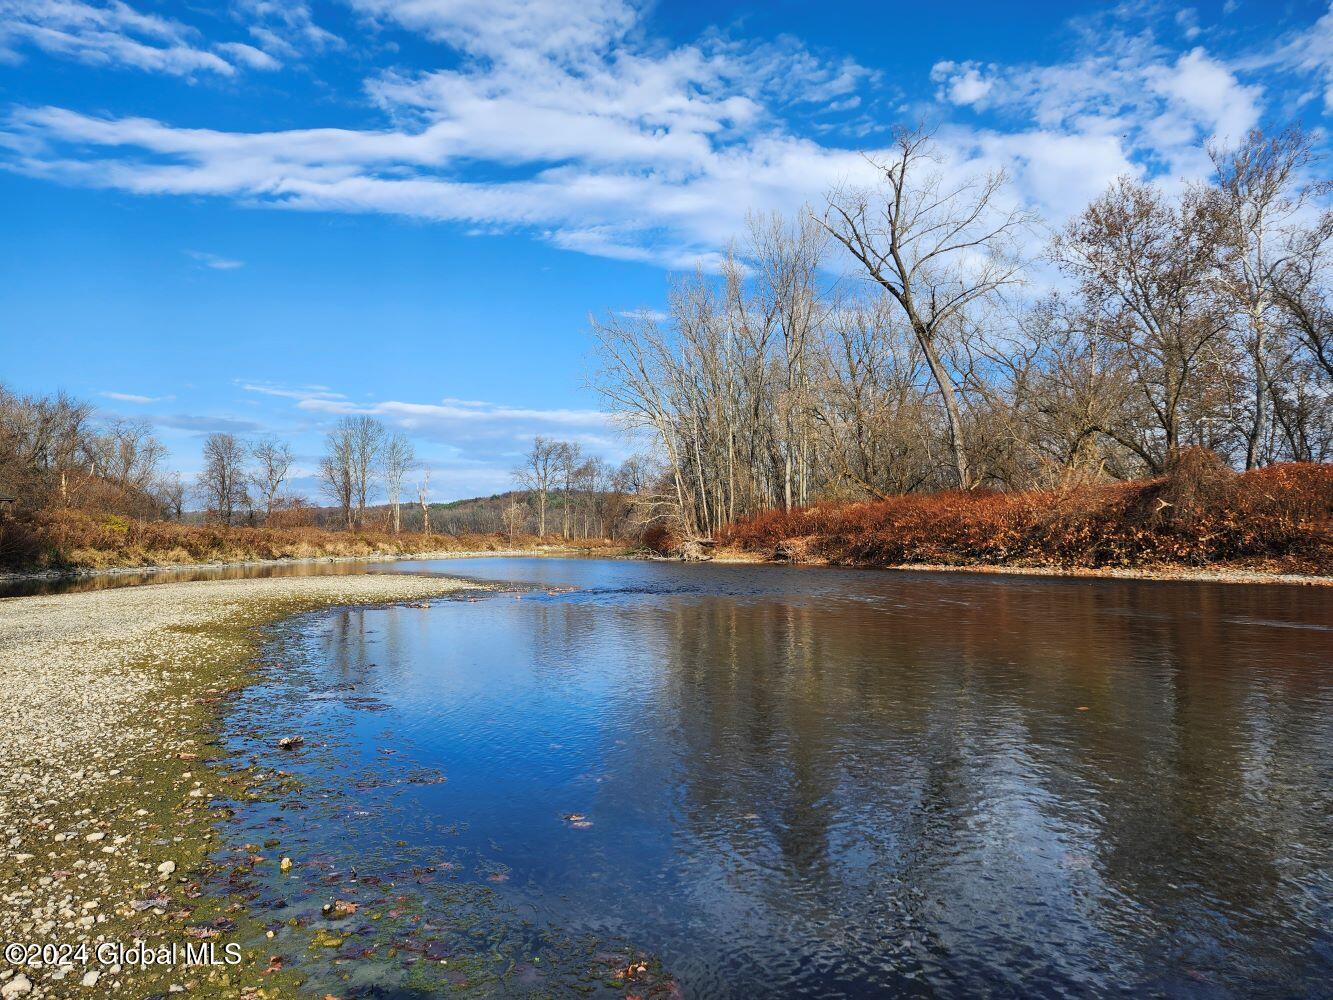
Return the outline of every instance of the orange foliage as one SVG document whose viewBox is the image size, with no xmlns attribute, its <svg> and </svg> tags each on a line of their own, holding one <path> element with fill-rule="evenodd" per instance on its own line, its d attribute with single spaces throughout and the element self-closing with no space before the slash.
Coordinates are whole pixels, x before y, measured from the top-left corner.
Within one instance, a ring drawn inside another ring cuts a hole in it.
<svg viewBox="0 0 1333 1000">
<path fill-rule="evenodd" d="M 798 553 L 844 565 L 953 564 L 1000 564 L 1073 567 L 1241 564 L 1264 565 L 1296 572 L 1333 573 L 1333 465 L 1301 463 L 1276 465 L 1238 475 L 1201 453 L 1185 452 L 1166 476 L 1151 480 L 1073 487 L 1059 491 L 911 494 L 860 503 L 829 503 L 788 511 L 772 511 L 735 524 L 718 538 L 722 544 L 746 550 L 779 554 Z"/>
</svg>

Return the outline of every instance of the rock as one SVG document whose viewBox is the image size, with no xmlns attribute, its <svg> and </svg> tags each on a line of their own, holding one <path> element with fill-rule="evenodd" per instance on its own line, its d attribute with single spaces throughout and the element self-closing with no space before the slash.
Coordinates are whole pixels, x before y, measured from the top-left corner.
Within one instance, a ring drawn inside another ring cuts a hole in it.
<svg viewBox="0 0 1333 1000">
<path fill-rule="evenodd" d="M 157 870 L 160 875 L 165 876 L 169 876 L 176 871 L 176 862 L 169 860 L 158 865 Z"/>
<path fill-rule="evenodd" d="M 298 748 L 304 744 L 304 737 L 299 735 L 295 735 L 282 738 L 278 740 L 278 747 L 285 750 Z"/>
<path fill-rule="evenodd" d="M 280 870 L 283 872 L 287 872 L 291 870 L 293 866 L 292 858 L 288 857 L 283 857 L 280 862 Z"/>
<path fill-rule="evenodd" d="M 92 987 L 97 984 L 100 974 L 98 970 L 93 970 L 86 973 L 81 980 L 81 985 L 88 987 Z"/>
<path fill-rule="evenodd" d="M 4 1000 L 25 995 L 31 992 L 32 985 L 25 975 L 19 974 L 0 988 L 0 997 Z"/>
<path fill-rule="evenodd" d="M 88 842 L 98 842 L 105 838 L 106 833 L 102 831 L 99 831 L 86 835 L 84 839 Z"/>
</svg>

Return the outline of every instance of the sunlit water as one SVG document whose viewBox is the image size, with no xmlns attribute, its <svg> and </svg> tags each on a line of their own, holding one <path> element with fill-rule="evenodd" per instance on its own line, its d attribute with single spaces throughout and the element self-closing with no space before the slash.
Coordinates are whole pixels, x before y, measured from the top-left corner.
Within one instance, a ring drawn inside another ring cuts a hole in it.
<svg viewBox="0 0 1333 1000">
<path fill-rule="evenodd" d="M 276 938 L 262 944 L 338 996 L 414 996 L 459 990 L 499 996 L 582 988 L 694 997 L 1164 994 L 1196 997 L 1327 994 L 1333 971 L 1333 593 L 1326 589 L 1091 581 L 563 560 L 488 559 L 402 567 L 514 583 L 528 589 L 432 603 L 307 615 L 277 630 L 266 655 L 271 669 L 235 706 L 230 723 L 234 751 L 301 776 L 307 787 L 265 803 L 239 804 L 226 832 L 233 845 L 264 844 L 266 861 L 214 888 L 244 892 Z M 358 903 L 355 915 L 327 922 L 318 907 L 337 898 Z M 293 754 L 274 750 L 276 738 L 299 732 L 307 744 Z M 318 929 L 335 935 L 338 947 L 307 947 Z M 296 863 L 286 876 L 272 863 L 282 854 Z M 615 979 L 642 956 L 650 967 Z"/>
</svg>

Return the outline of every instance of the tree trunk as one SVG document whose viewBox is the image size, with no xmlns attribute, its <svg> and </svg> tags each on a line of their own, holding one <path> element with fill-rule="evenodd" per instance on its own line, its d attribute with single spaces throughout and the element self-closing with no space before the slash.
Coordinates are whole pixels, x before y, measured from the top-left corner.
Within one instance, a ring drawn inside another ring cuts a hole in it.
<svg viewBox="0 0 1333 1000">
<path fill-rule="evenodd" d="M 1264 427 L 1267 421 L 1267 409 L 1269 390 L 1264 354 L 1266 333 L 1262 317 L 1253 314 L 1251 321 L 1254 332 L 1255 398 L 1253 421 L 1247 435 L 1245 467 L 1247 471 L 1254 468 L 1259 462 L 1258 450 Z"/>
<path fill-rule="evenodd" d="M 956 473 L 960 490 L 971 489 L 971 477 L 966 452 L 961 414 L 951 377 L 945 368 L 933 343 L 933 336 L 921 326 L 915 326 L 914 331 L 926 357 L 929 368 L 940 390 L 946 412 L 950 445 L 954 455 Z"/>
</svg>

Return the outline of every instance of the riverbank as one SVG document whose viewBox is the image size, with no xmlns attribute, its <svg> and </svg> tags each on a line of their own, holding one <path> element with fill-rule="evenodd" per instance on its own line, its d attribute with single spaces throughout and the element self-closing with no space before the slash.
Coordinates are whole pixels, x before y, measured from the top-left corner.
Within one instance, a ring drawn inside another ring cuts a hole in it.
<svg viewBox="0 0 1333 1000">
<path fill-rule="evenodd" d="M 1293 586 L 1333 587 L 1333 575 L 1302 574 L 1249 568 L 1164 566 L 1140 567 L 1076 567 L 966 564 L 958 565 L 931 563 L 900 563 L 888 565 L 849 566 L 845 567 L 890 572 L 914 572 L 1045 577 L 1231 584 L 1275 584 Z M 830 566 L 840 565 L 826 559 L 778 557 L 737 549 L 722 548 L 714 553 L 710 561 L 726 564 Z"/>
<path fill-rule="evenodd" d="M 268 955 L 246 954 L 239 965 L 209 969 L 154 966 L 145 970 L 109 960 L 110 946 L 142 939 L 154 946 L 215 943 L 219 949 L 245 916 L 202 898 L 194 875 L 214 845 L 214 825 L 226 812 L 210 802 L 255 794 L 254 787 L 275 779 L 271 771 L 230 771 L 215 760 L 220 708 L 248 680 L 261 636 L 258 627 L 301 612 L 325 607 L 421 600 L 475 586 L 458 580 L 402 574 L 229 580 L 17 598 L 0 603 L 0 766 L 0 938 L 6 943 L 64 946 L 63 963 L 35 951 L 37 961 L 0 960 L 0 997 L 137 996 L 180 989 L 194 996 L 245 996 L 276 996 L 280 977 L 264 976 Z M 279 864 L 276 856 L 255 863 Z"/>
<path fill-rule="evenodd" d="M 569 551 L 576 548 L 622 547 L 620 543 L 595 538 L 575 543 L 530 535 L 486 534 L 394 533 L 376 530 L 334 531 L 312 527 L 258 527 L 143 520 L 75 510 L 40 511 L 22 518 L 0 515 L 0 567 L 19 574 L 204 567 L 336 559 L 354 560 L 377 559 L 435 558 L 554 549 Z"/>
<path fill-rule="evenodd" d="M 479 558 L 524 557 L 564 557 L 593 555 L 622 556 L 629 551 L 623 543 L 599 540 L 581 544 L 540 543 L 508 548 L 471 548 L 428 550 L 404 554 L 390 551 L 371 552 L 363 555 L 292 557 L 261 559 L 224 559 L 203 562 L 139 564 L 99 567 L 81 566 L 0 572 L 0 588 L 6 584 L 43 581 L 115 579 L 130 576 L 147 576 L 272 568 L 315 568 L 326 565 L 351 564 L 380 561 L 401 561 L 405 562 Z"/>
<path fill-rule="evenodd" d="M 718 549 L 736 558 L 855 567 L 1127 577 L 1137 579 L 1204 579 L 1220 581 L 1319 582 L 1333 576 L 1333 465 L 1279 464 L 1238 475 L 1217 465 L 1183 464 L 1168 475 L 1153 480 L 1078 485 L 1066 489 L 1015 493 L 955 492 L 904 495 L 857 503 L 826 502 L 802 508 L 766 512 L 731 525 L 718 536 Z"/>
</svg>

